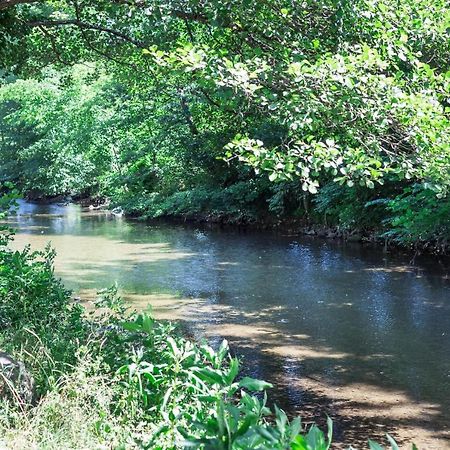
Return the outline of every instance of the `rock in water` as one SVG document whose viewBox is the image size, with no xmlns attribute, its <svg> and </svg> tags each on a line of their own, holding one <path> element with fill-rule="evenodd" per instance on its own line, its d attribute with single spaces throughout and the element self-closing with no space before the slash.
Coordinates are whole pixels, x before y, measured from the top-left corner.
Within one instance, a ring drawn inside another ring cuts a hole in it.
<svg viewBox="0 0 450 450">
<path fill-rule="evenodd" d="M 34 396 L 34 381 L 32 377 L 28 372 L 22 362 L 17 361 L 7 354 L 3 352 L 0 352 L 0 398 L 8 398 L 15 402 L 19 402 L 22 406 L 31 404 Z"/>
</svg>

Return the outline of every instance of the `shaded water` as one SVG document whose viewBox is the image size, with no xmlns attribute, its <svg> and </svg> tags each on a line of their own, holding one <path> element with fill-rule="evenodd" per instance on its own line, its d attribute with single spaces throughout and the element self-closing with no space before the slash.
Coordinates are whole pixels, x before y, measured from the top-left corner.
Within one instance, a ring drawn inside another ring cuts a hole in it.
<svg viewBox="0 0 450 450">
<path fill-rule="evenodd" d="M 10 220 L 19 230 L 14 246 L 20 247 L 28 243 L 39 248 L 50 240 L 57 251 L 56 270 L 68 286 L 84 299 L 93 297 L 95 290 L 117 282 L 124 296 L 141 309 L 150 303 L 159 317 L 183 321 L 190 332 L 199 339 L 205 337 L 215 345 L 224 337 L 231 341 L 233 352 L 243 356 L 247 373 L 277 383 L 278 390 L 272 394 L 281 405 L 292 413 L 300 412 L 308 418 L 319 420 L 329 413 L 336 421 L 337 439 L 357 443 L 365 440 L 368 432 L 372 435 L 389 431 L 401 439 L 413 439 L 424 448 L 450 448 L 448 429 L 450 411 L 450 273 L 438 259 L 419 261 L 419 265 L 411 267 L 409 257 L 398 252 L 386 253 L 371 247 L 265 233 L 213 230 L 169 224 L 150 225 L 117 218 L 103 212 L 84 210 L 75 205 L 62 206 L 21 203 L 19 214 Z"/>
</svg>

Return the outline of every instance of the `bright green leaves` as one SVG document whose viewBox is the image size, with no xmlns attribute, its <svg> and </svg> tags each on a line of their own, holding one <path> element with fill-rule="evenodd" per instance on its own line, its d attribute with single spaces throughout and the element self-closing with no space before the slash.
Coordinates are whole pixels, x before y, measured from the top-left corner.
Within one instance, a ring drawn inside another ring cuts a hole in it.
<svg viewBox="0 0 450 450">
<path fill-rule="evenodd" d="M 290 180 L 300 177 L 304 190 L 315 194 L 322 178 L 332 176 L 335 181 L 351 187 L 357 184 L 373 190 L 377 184 L 384 184 L 384 178 L 413 179 L 423 182 L 433 178 L 445 193 L 450 179 L 449 125 L 444 110 L 431 86 L 440 92 L 445 80 L 436 76 L 429 66 L 418 63 L 420 73 L 413 75 L 413 84 L 397 70 L 394 76 L 387 76 L 386 72 L 390 70 L 389 55 L 363 44 L 348 49 L 347 54 L 327 55 L 312 63 L 305 59 L 288 63 L 286 71 L 290 79 L 289 89 L 285 89 L 282 97 L 274 96 L 271 102 L 267 101 L 268 92 L 256 99 L 266 109 L 267 113 L 289 125 L 290 132 L 283 144 L 277 147 L 267 147 L 260 141 L 249 138 L 237 138 L 227 146 L 228 157 L 234 155 L 259 171 L 268 171 L 270 181 Z M 408 41 L 407 36 L 404 32 L 401 36 L 401 43 Z"/>
<path fill-rule="evenodd" d="M 264 381 L 251 378 L 247 377 L 243 377 L 239 382 L 239 387 L 247 389 L 250 391 L 263 391 L 272 387 L 274 386 L 270 383 Z"/>
<path fill-rule="evenodd" d="M 290 148 L 283 147 L 279 149 L 267 150 L 261 141 L 238 136 L 227 146 L 228 156 L 238 155 L 239 159 L 253 166 L 259 171 L 268 171 L 270 181 L 290 180 L 299 177 L 302 181 L 302 189 L 313 194 L 317 193 L 321 178 L 326 174 L 341 184 L 346 183 L 351 188 L 355 182 L 373 189 L 376 183 L 383 184 L 383 174 L 391 172 L 389 167 L 379 159 L 369 156 L 361 150 L 349 148 L 343 148 L 332 139 L 327 139 L 323 142 L 312 140 L 308 142 L 298 142 L 291 144 Z"/>
<path fill-rule="evenodd" d="M 408 244 L 429 241 L 435 241 L 437 249 L 445 251 L 446 242 L 450 239 L 450 200 L 449 196 L 443 197 L 436 193 L 436 191 L 416 184 L 413 188 L 408 188 L 404 189 L 403 193 L 388 202 L 390 217 L 389 221 L 390 225 L 390 230 L 386 232 L 386 236 L 396 240 L 404 244 Z"/>
<path fill-rule="evenodd" d="M 37 196 L 41 195 L 78 194 L 97 184 L 96 178 L 110 167 L 109 146 L 113 144 L 113 132 L 105 133 L 105 124 L 109 122 L 113 113 L 110 102 L 104 95 L 104 88 L 111 85 L 111 78 L 94 66 L 79 65 L 62 72 L 49 69 L 42 74 L 46 81 L 32 80 L 18 80 L 0 87 L 0 132 L 3 137 L 0 147 L 0 178 L 17 181 L 20 188 Z"/>
<path fill-rule="evenodd" d="M 262 87 L 257 79 L 269 68 L 263 59 L 255 58 L 244 62 L 237 61 L 233 61 L 229 59 L 224 59 L 218 66 L 218 77 L 216 82 L 218 86 L 231 88 L 237 92 L 241 92 L 248 97 L 253 97 L 256 93 Z"/>
<path fill-rule="evenodd" d="M 413 183 L 445 200 L 450 185 L 450 132 L 449 9 L 446 0 L 427 1 L 423 0 L 363 0 L 358 3 L 309 1 L 301 2 L 228 2 L 206 0 L 200 9 L 197 0 L 186 0 L 182 9 L 176 0 L 150 1 L 143 8 L 87 0 L 80 9 L 81 19 L 97 28 L 79 30 L 75 25 L 45 28 L 52 40 L 36 29 L 24 39 L 37 51 L 30 53 L 30 67 L 47 63 L 42 54 L 53 54 L 52 42 L 62 59 L 90 61 L 102 75 L 103 83 L 91 84 L 92 77 L 79 89 L 63 89 L 71 75 L 66 69 L 60 83 L 37 83 L 22 96 L 17 95 L 24 82 L 2 89 L 25 106 L 0 122 L 8 151 L 3 154 L 14 154 L 6 171 L 18 160 L 19 170 L 12 171 L 17 179 L 25 180 L 25 189 L 41 188 L 46 195 L 62 191 L 99 190 L 132 212 L 154 216 L 232 211 L 240 217 L 247 216 L 243 200 L 228 208 L 213 195 L 205 194 L 205 185 L 222 192 L 229 181 L 266 183 L 258 174 L 265 174 L 271 182 L 297 187 L 290 195 L 297 198 L 314 195 L 331 182 L 339 189 L 352 189 L 369 197 L 395 186 L 396 193 Z M 32 5 L 40 18 L 74 19 L 74 10 L 59 1 Z M 19 7 L 14 10 L 24 23 L 29 19 L 31 9 Z M 27 127 L 11 131 L 18 122 L 31 127 L 39 138 L 37 143 Z M 224 155 L 230 166 L 225 167 L 220 157 Z M 256 177 L 246 166 L 256 169 Z"/>
<path fill-rule="evenodd" d="M 138 314 L 133 321 L 129 321 L 121 323 L 121 325 L 125 330 L 129 331 L 145 333 L 150 335 L 152 333 L 154 326 L 154 319 L 147 314 Z M 172 340 L 169 344 L 176 345 Z"/>
<path fill-rule="evenodd" d="M 139 417 L 146 422 L 152 431 L 150 440 L 146 444 L 150 448 L 161 448 L 186 447 L 230 450 L 265 449 L 280 450 L 293 449 L 324 450 L 328 448 L 322 433 L 316 426 L 312 426 L 304 436 L 299 418 L 290 421 L 284 412 L 275 406 L 274 423 L 266 419 L 273 413 L 266 405 L 267 397 L 264 391 L 273 386 L 269 383 L 248 377 L 236 381 L 239 370 L 238 360 L 230 357 L 228 343 L 224 340 L 216 352 L 210 346 L 193 344 L 175 333 L 171 328 L 156 321 L 145 312 L 121 324 L 128 342 L 141 343 L 128 362 L 116 371 L 115 381 L 119 381 L 120 388 L 117 392 L 119 411 L 128 418 Z M 247 392 L 264 392 L 262 399 Z M 331 440 L 331 421 L 329 421 L 329 435 Z M 169 438 L 173 445 L 166 444 Z"/>
</svg>

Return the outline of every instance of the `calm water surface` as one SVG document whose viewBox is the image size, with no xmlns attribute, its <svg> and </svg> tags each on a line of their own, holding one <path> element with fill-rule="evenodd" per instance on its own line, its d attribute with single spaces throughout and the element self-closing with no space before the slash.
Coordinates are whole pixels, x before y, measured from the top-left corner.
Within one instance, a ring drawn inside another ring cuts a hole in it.
<svg viewBox="0 0 450 450">
<path fill-rule="evenodd" d="M 327 413 L 335 418 L 338 438 L 357 442 L 361 437 L 358 427 L 387 431 L 407 440 L 412 436 L 425 448 L 449 448 L 447 424 L 450 416 L 450 277 L 445 262 L 437 259 L 419 261 L 412 268 L 409 257 L 398 252 L 386 253 L 371 247 L 265 233 L 214 230 L 167 224 L 145 224 L 114 217 L 104 212 L 93 212 L 75 205 L 62 206 L 21 203 L 19 214 L 10 221 L 19 229 L 15 245 L 19 247 L 29 243 L 38 249 L 50 241 L 57 251 L 56 271 L 75 293 L 85 299 L 92 299 L 96 290 L 117 282 L 125 298 L 140 309 L 151 304 L 159 317 L 183 321 L 190 332 L 199 339 L 206 338 L 215 346 L 224 337 L 232 343 L 232 351 L 243 356 L 247 372 L 256 377 L 276 382 L 279 387 L 272 395 L 290 413 L 299 412 L 318 421 Z"/>
</svg>

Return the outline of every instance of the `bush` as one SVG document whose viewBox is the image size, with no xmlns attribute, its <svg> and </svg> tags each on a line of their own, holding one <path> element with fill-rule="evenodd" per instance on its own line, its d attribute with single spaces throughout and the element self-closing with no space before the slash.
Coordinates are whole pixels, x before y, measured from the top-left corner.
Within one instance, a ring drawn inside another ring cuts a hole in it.
<svg viewBox="0 0 450 450">
<path fill-rule="evenodd" d="M 204 217 L 209 216 L 222 217 L 234 221 L 255 220 L 266 205 L 265 196 L 266 185 L 253 180 L 237 182 L 225 188 L 213 187 L 199 187 L 167 194 L 153 192 L 145 195 L 129 193 L 125 196 L 118 196 L 114 202 L 124 208 L 127 213 L 140 215 L 146 218 L 171 217 Z"/>
<path fill-rule="evenodd" d="M 438 197 L 434 191 L 420 187 L 409 188 L 404 190 L 403 194 L 389 202 L 389 209 L 392 216 L 388 219 L 391 229 L 386 235 L 403 244 L 411 245 L 426 244 L 445 251 L 448 247 L 450 239 L 450 197 L 442 198 Z"/>
<path fill-rule="evenodd" d="M 44 393 L 49 387 L 54 377 L 67 370 L 67 365 L 75 364 L 75 356 L 79 343 L 86 339 L 87 325 L 82 318 L 83 310 L 81 306 L 71 302 L 70 293 L 54 275 L 53 268 L 54 251 L 49 248 L 42 252 L 32 252 L 28 247 L 21 251 L 12 251 L 0 248 L 0 344 L 3 350 L 12 353 L 20 352 L 20 358 L 33 370 L 38 393 Z"/>
</svg>

